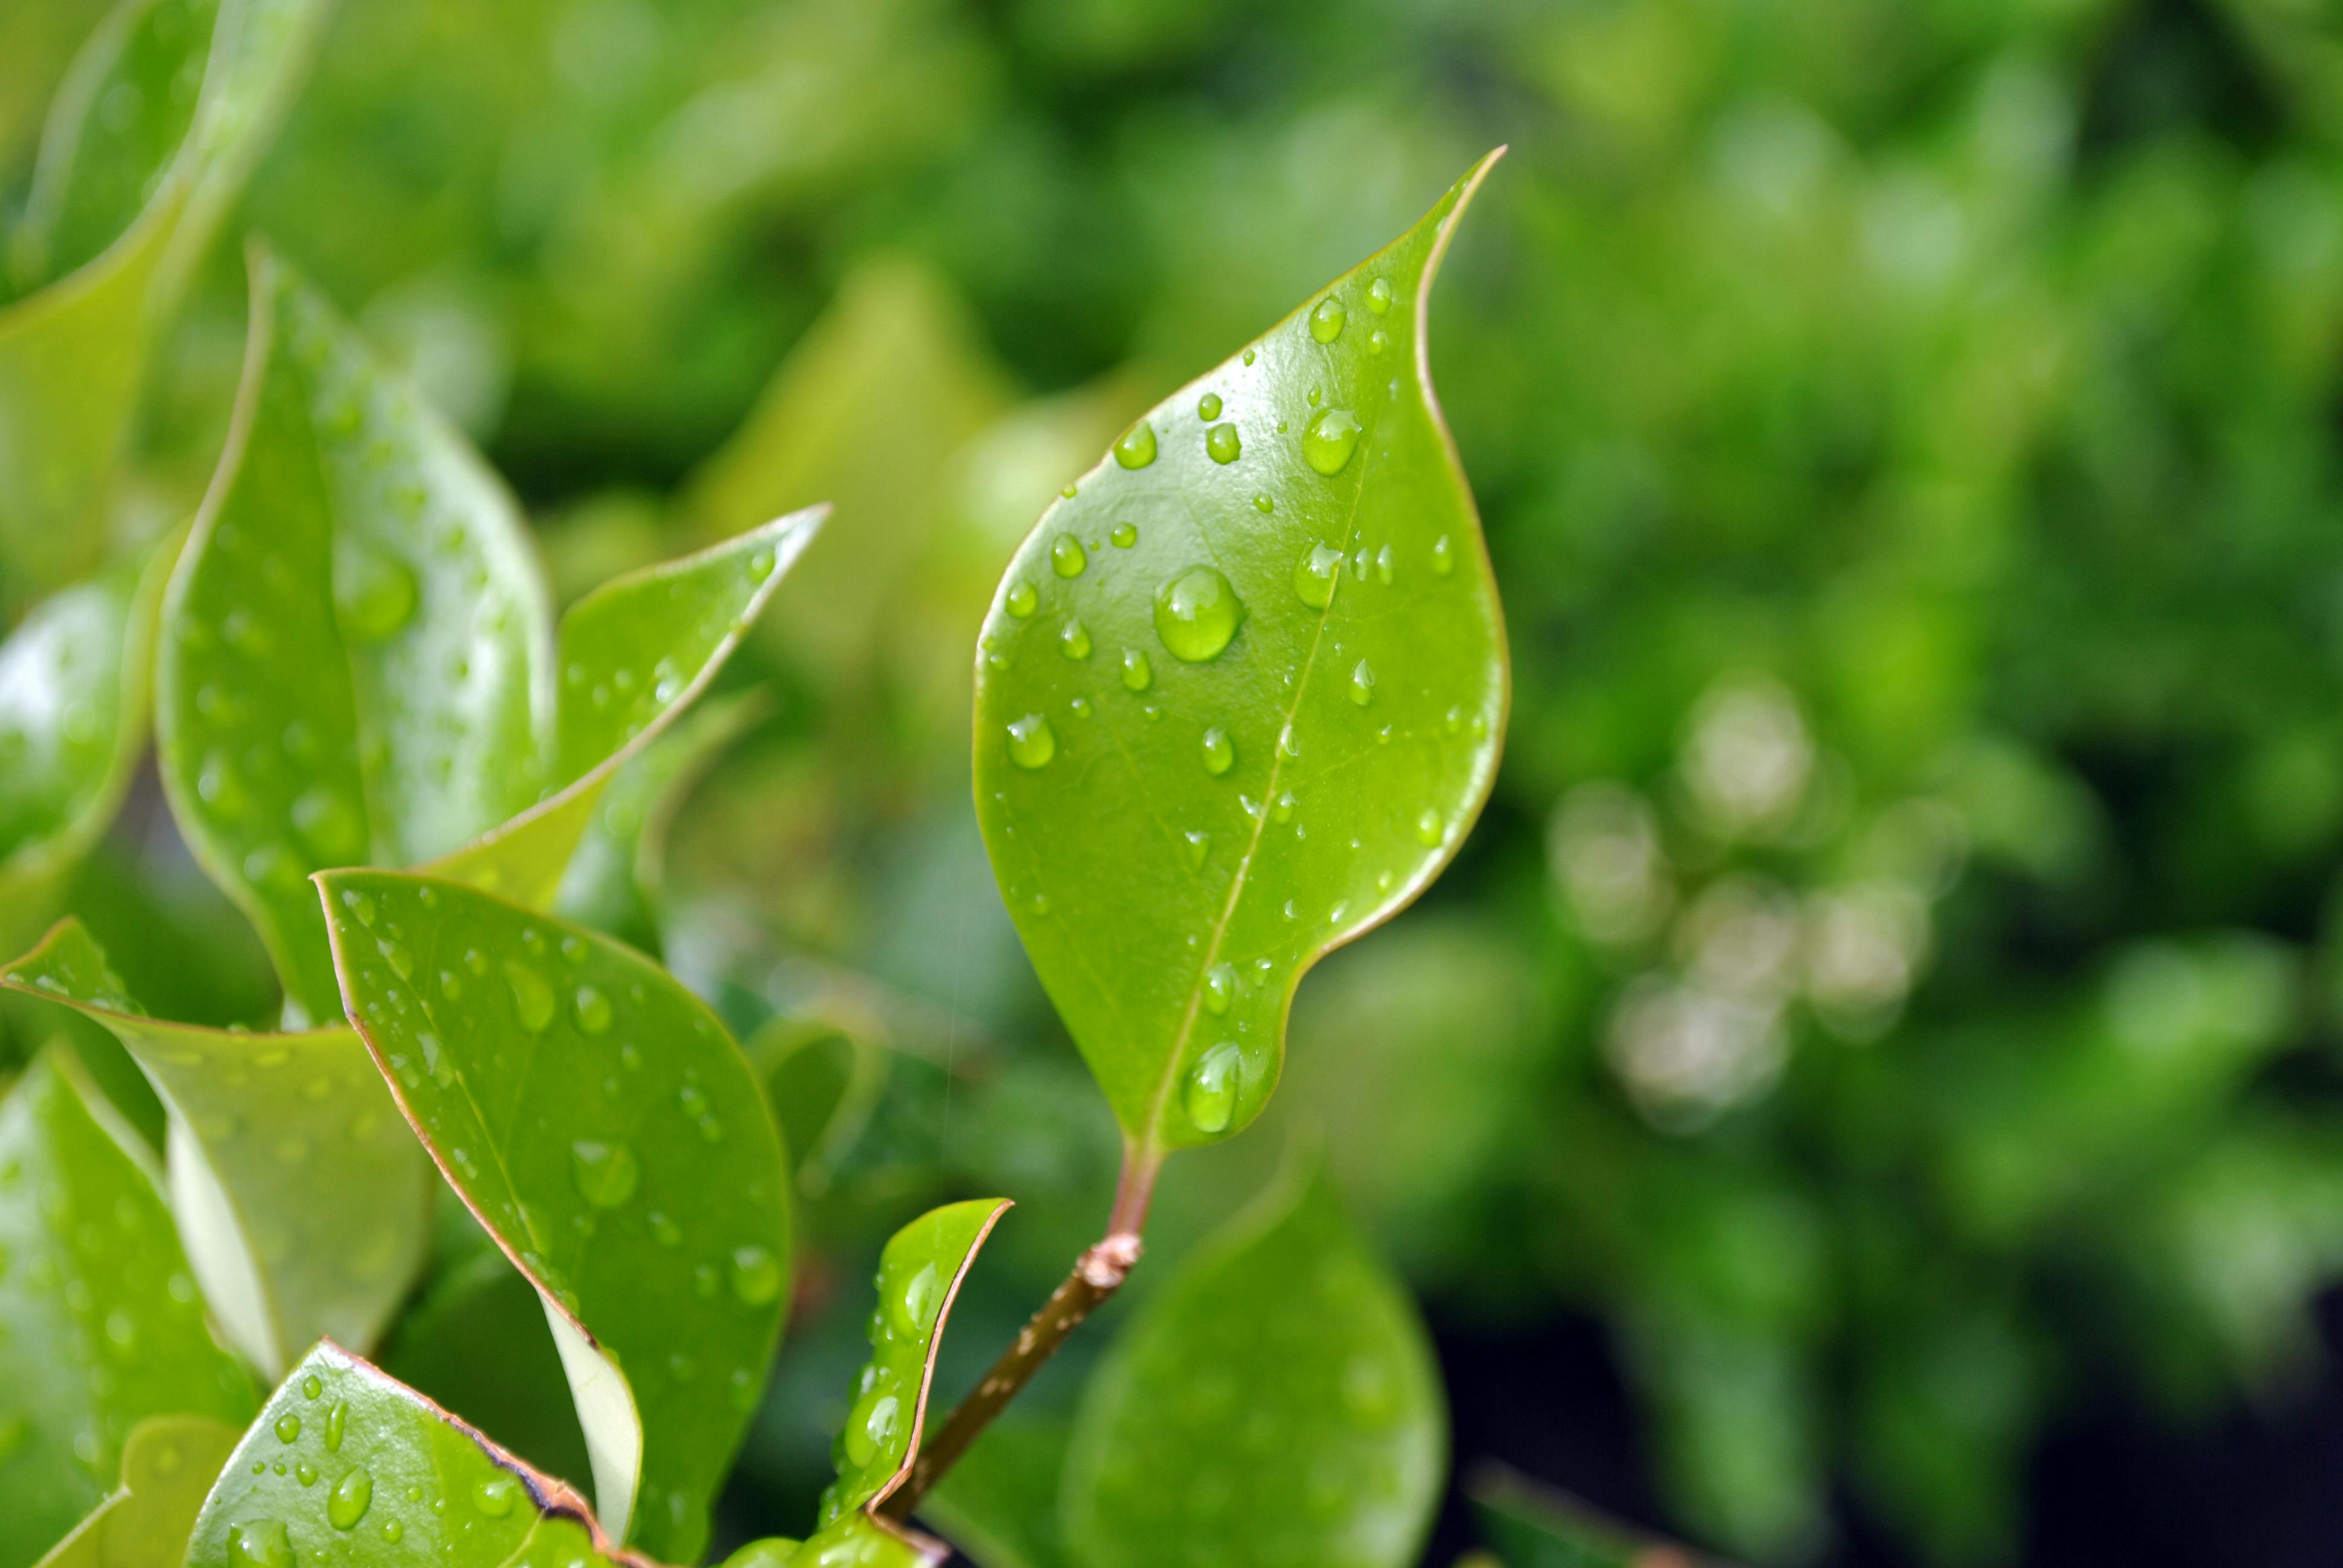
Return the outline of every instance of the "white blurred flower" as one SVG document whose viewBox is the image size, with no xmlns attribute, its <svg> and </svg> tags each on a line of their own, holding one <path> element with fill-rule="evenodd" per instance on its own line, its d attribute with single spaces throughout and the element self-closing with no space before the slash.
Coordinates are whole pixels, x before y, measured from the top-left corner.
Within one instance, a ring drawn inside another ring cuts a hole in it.
<svg viewBox="0 0 2343 1568">
<path fill-rule="evenodd" d="M 1849 1039 L 1874 1038 L 1893 1022 L 1917 978 L 1931 938 L 1927 903 L 1908 887 L 1883 880 L 1817 893 L 1808 900 L 1805 942 L 1805 990 L 1818 1017 L 1833 1031 Z"/>
<path fill-rule="evenodd" d="M 1714 829 L 1728 838 L 1781 829 L 1795 814 L 1815 767 L 1815 749 L 1794 697 L 1776 681 L 1740 679 L 1713 688 L 1694 709 L 1680 763 L 1684 781 L 1696 808 Z"/>
<path fill-rule="evenodd" d="M 1547 839 L 1549 866 L 1575 917 L 1591 939 L 1606 943 L 1628 943 L 1652 935 L 1673 904 L 1673 890 L 1654 811 L 1640 794 L 1614 783 L 1597 781 L 1577 787 L 1562 799 L 1550 819 Z"/>
<path fill-rule="evenodd" d="M 1608 1058 L 1640 1111 L 1656 1125 L 1674 1131 L 1694 1131 L 1768 1085 L 1781 1070 L 1787 1040 L 1777 1003 L 1722 995 L 1655 974 L 1643 976 L 1627 990 L 1613 1017 L 1608 1043 Z"/>
</svg>

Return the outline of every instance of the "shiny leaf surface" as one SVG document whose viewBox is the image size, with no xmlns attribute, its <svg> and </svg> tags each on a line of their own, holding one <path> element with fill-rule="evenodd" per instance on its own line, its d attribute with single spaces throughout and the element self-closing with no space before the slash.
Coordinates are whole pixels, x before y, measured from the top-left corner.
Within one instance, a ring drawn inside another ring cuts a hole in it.
<svg viewBox="0 0 2343 1568">
<path fill-rule="evenodd" d="M 1153 1150 L 1207 1141 L 1241 1129 L 1262 1109 L 1280 1072 L 1284 1017 L 1298 979 L 1319 956 L 1403 906 L 1453 855 L 1491 784 L 1508 699 L 1503 628 L 1476 514 L 1429 383 L 1425 311 L 1437 263 L 1492 154 L 1403 237 L 1334 283 L 1240 354 L 1155 407 L 1041 520 L 1003 577 L 980 644 L 974 756 L 979 817 L 998 878 L 1032 961 L 1132 1142 Z"/>
<path fill-rule="evenodd" d="M 539 1291 L 578 1403 L 603 1519 L 624 1538 L 669 1561 L 691 1561 L 706 1543 L 707 1509 L 762 1387 L 779 1334 L 790 1267 L 786 1166 L 775 1128 L 748 1063 L 716 1017 L 663 970 L 632 950 L 458 883 L 399 873 L 349 869 L 318 878 L 349 1012 L 407 1118 L 465 1203 Z"/>
<path fill-rule="evenodd" d="M 274 1377 L 321 1335 L 371 1345 L 415 1281 L 428 1241 L 431 1175 L 427 1157 L 402 1121 L 361 1042 L 343 1026 L 280 1035 L 222 1030 L 150 1019 L 126 990 L 96 942 L 77 921 L 68 920 L 0 975 L 0 984 L 70 1007 L 110 1030 L 145 1070 L 167 1110 L 170 1191 L 196 1277 L 227 1335 L 254 1363 Z"/>
<path fill-rule="evenodd" d="M 0 1103 L 0 1251 L 8 1262 L 0 1281 L 0 1566 L 23 1568 L 68 1533 L 114 1486 L 126 1437 L 149 1416 L 186 1413 L 240 1423 L 253 1410 L 253 1392 L 240 1366 L 213 1341 L 156 1178 L 144 1167 L 132 1138 L 65 1051 L 45 1051 Z"/>
<path fill-rule="evenodd" d="M 239 1438 L 239 1429 L 203 1416 L 155 1416 L 140 1422 L 125 1441 L 119 1486 L 99 1507 L 42 1560 L 41 1568 L 180 1568 L 196 1516 L 212 1485 Z"/>
<path fill-rule="evenodd" d="M 1275 1193 L 1182 1266 L 1131 1322 L 1085 1392 L 1065 1471 L 1062 1514 L 1071 1555 L 1088 1568 L 1141 1568 L 1191 1562 L 1403 1567 L 1416 1561 L 1443 1482 L 1446 1422 L 1429 1341 L 1407 1292 L 1358 1237 L 1321 1178 Z"/>
<path fill-rule="evenodd" d="M 187 1568 L 287 1568 L 296 1562 L 455 1568 L 573 1568 L 643 1561 L 616 1548 L 576 1492 L 530 1467 L 372 1365 L 323 1342 L 290 1372 L 234 1453 L 198 1518 L 186 1557 Z"/>
</svg>

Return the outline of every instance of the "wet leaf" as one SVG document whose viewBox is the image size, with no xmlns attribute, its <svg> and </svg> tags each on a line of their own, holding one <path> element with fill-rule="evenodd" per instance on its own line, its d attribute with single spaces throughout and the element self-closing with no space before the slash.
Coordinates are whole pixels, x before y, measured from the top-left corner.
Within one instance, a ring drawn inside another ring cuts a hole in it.
<svg viewBox="0 0 2343 1568">
<path fill-rule="evenodd" d="M 109 968 L 105 954 L 77 920 L 68 920 L 0 976 L 5 987 L 70 1007 L 111 1031 L 138 1063 L 166 1104 L 171 1199 L 197 1281 L 230 1340 L 256 1365 L 274 1377 L 321 1335 L 371 1345 L 411 1286 L 427 1252 L 433 1185 L 427 1159 L 403 1122 L 361 1042 L 344 1026 L 278 1035 L 223 1030 L 148 1018 Z"/>
<path fill-rule="evenodd" d="M 138 405 L 151 350 L 196 263 L 302 76 L 329 7 L 325 0 L 122 0 L 78 56 L 51 116 L 25 222 L 12 238 L 8 269 L 32 292 L 0 309 L 0 556 L 34 585 L 55 585 L 89 566 L 105 536 L 92 512 Z"/>
<path fill-rule="evenodd" d="M 65 1534 L 112 1489 L 130 1430 L 149 1416 L 193 1413 L 240 1424 L 253 1410 L 253 1392 L 240 1366 L 213 1341 L 155 1175 L 146 1169 L 135 1141 L 65 1051 L 52 1050 L 39 1057 L 0 1105 L 0 1390 L 6 1390 L 0 1442 L 0 1568 L 23 1568 Z"/>
<path fill-rule="evenodd" d="M 133 1429 L 124 1444 L 119 1486 L 75 1532 L 43 1558 L 41 1568 L 179 1568 L 199 1509 L 240 1435 L 238 1428 L 204 1416 L 175 1415 L 150 1417 Z"/>
<path fill-rule="evenodd" d="M 1416 1562 L 1444 1479 L 1445 1415 L 1428 1339 L 1407 1292 L 1354 1232 L 1321 1177 L 1278 1191 L 1192 1258 L 1141 1308 L 1085 1392 L 1065 1473 L 1062 1519 L 1072 1557 L 1089 1568 L 1136 1568 L 1202 1560 L 1227 1564 L 1320 1563 L 1395 1568 Z"/>
<path fill-rule="evenodd" d="M 1066 1568 L 1058 1520 L 1060 1485 L 1071 1433 L 1064 1423 L 1008 1420 L 992 1424 L 920 1503 L 920 1515 L 943 1531 L 960 1552 L 981 1568 Z"/>
<path fill-rule="evenodd" d="M 947 1545 L 883 1519 L 859 1513 L 850 1514 L 802 1543 L 778 1537 L 749 1543 L 726 1560 L 723 1568 L 936 1568 L 950 1557 Z"/>
<path fill-rule="evenodd" d="M 1154 1151 L 1212 1141 L 1242 1128 L 1262 1108 L 1281 1069 L 1284 1017 L 1298 978 L 1325 951 L 1387 917 L 1418 893 L 1453 853 L 1491 784 L 1508 699 L 1503 625 L 1476 515 L 1429 383 L 1424 308 L 1439 258 L 1492 154 L 1405 236 L 1317 295 L 1270 333 L 1151 412 L 1034 528 L 1001 581 L 980 645 L 974 756 L 979 817 L 1000 882 L 1035 967 L 1134 1145 Z"/>
<path fill-rule="evenodd" d="M 125 560 L 95 578 L 49 598 L 0 647 L 0 951 L 14 953 L 31 942 L 55 913 L 64 883 L 112 821 L 145 748 L 155 616 L 173 550 L 169 543 L 143 559 Z"/>
<path fill-rule="evenodd" d="M 161 769 L 174 812 L 199 861 L 259 928 L 299 1016 L 330 1018 L 340 1007 L 308 873 L 329 867 L 440 859 L 451 874 L 499 884 L 530 901 L 548 900 L 603 785 L 713 675 L 815 521 L 801 513 L 692 557 L 608 584 L 571 610 L 559 633 L 569 679 L 558 685 L 548 594 L 513 499 L 458 432 L 381 366 L 315 291 L 256 251 L 245 374 L 227 447 L 167 596 L 156 685 Z"/>
<path fill-rule="evenodd" d="M 613 1544 L 579 1496 L 563 1483 L 542 1474 L 378 1369 L 327 1342 L 315 1348 L 277 1389 L 226 1466 L 196 1523 L 186 1557 L 187 1568 L 287 1568 L 295 1563 L 329 1562 L 397 1568 L 427 1563 L 441 1568 L 580 1568 L 644 1562 Z"/>
<path fill-rule="evenodd" d="M 851 1407 L 833 1448 L 839 1477 L 823 1493 L 818 1523 L 826 1530 L 856 1511 L 869 1513 L 888 1498 L 910 1473 L 918 1454 L 938 1345 L 955 1297 L 975 1254 L 1010 1204 L 1003 1199 L 967 1201 L 934 1209 L 898 1231 L 884 1248 L 875 1286 L 879 1301 L 868 1330 L 874 1355 L 858 1378 Z"/>
<path fill-rule="evenodd" d="M 775 1127 L 747 1061 L 716 1017 L 659 967 L 629 948 L 458 883 L 408 874 L 345 869 L 318 878 L 349 1011 L 408 1120 L 468 1207 L 538 1290 L 578 1404 L 602 1518 L 625 1539 L 669 1562 L 693 1561 L 706 1542 L 708 1506 L 765 1382 L 787 1299 L 790 1241 L 786 1168 Z"/>
</svg>

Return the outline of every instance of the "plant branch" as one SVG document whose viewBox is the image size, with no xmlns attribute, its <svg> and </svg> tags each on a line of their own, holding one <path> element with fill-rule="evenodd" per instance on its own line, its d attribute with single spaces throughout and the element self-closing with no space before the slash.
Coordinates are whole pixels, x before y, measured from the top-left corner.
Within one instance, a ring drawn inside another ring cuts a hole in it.
<svg viewBox="0 0 2343 1568">
<path fill-rule="evenodd" d="M 1158 1151 L 1127 1150 L 1106 1235 L 1079 1256 L 1070 1274 L 1049 1297 L 970 1393 L 961 1401 L 938 1432 L 923 1442 L 912 1472 L 878 1511 L 893 1518 L 904 1519 L 1024 1387 L 1079 1325 L 1120 1288 L 1143 1251 L 1141 1235 L 1162 1153 Z"/>
</svg>

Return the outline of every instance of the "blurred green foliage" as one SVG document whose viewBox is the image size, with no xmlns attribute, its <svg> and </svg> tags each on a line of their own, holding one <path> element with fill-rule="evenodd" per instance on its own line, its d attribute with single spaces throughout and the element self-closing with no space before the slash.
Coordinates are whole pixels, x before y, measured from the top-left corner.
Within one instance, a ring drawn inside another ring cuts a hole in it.
<svg viewBox="0 0 2343 1568">
<path fill-rule="evenodd" d="M 317 65 L 238 215 L 307 270 L 484 446 L 531 503 L 559 593 L 823 498 L 837 516 L 726 684 L 770 693 L 706 775 L 655 812 L 672 832 L 590 903 L 665 955 L 745 1036 L 778 1018 L 796 1068 L 852 1082 L 806 1169 L 809 1288 L 730 1503 L 738 1531 L 800 1516 L 825 1477 L 835 1398 L 861 1355 L 854 1293 L 888 1231 L 931 1200 L 999 1189 L 1026 1199 L 969 1287 L 948 1362 L 979 1363 L 1094 1231 L 1113 1172 L 1112 1136 L 1001 913 L 966 794 L 969 648 L 998 568 L 1051 496 L 1146 404 L 1403 226 L 1483 147 L 1513 144 L 1437 294 L 1433 367 L 1487 521 L 1517 663 L 1512 745 L 1492 811 L 1433 900 L 1304 984 L 1272 1124 L 1170 1177 L 1152 1250 L 1167 1261 L 1261 1181 L 1289 1129 L 1315 1129 L 1335 1183 L 1450 1322 L 1532 1324 L 1567 1303 L 1613 1326 L 1678 1530 L 1735 1554 L 1789 1562 L 1830 1549 L 1835 1488 L 1928 1561 L 1993 1562 L 2017 1542 L 2028 1444 L 2077 1391 L 2115 1380 L 2179 1412 L 2283 1394 L 2318 1350 L 2306 1307 L 2343 1269 L 2343 904 L 2329 897 L 2343 835 L 2343 468 L 2336 436 L 2343 241 L 2343 27 L 2296 0 L 1399 0 L 1313 7 L 1092 0 L 342 0 Z M 72 896 L 142 994 L 175 1017 L 257 1020 L 268 1004 L 257 959 L 144 790 Z M 208 472 L 238 359 L 236 247 L 217 246 L 143 420 L 141 491 L 163 528 Z M 0 223 L 22 210 L 38 116 L 98 6 L 31 0 L 0 10 Z M 1032 1391 L 1040 1417 L 1068 1407 L 1096 1333 Z M 796 1048 L 812 1024 L 838 1037 L 832 1067 Z M 666 774 L 612 797 L 645 813 Z"/>
</svg>

